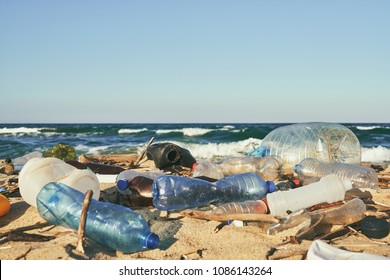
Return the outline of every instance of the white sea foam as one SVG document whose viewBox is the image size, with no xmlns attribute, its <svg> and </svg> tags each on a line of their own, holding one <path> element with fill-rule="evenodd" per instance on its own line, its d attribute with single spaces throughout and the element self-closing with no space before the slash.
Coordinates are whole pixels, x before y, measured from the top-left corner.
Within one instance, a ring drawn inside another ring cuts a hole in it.
<svg viewBox="0 0 390 280">
<path fill-rule="evenodd" d="M 214 130 L 214 129 L 195 128 L 185 128 L 181 129 L 161 129 L 156 131 L 157 134 L 165 134 L 174 132 L 183 133 L 183 135 L 191 137 L 192 136 L 198 136 L 203 135 L 210 132 Z"/>
<path fill-rule="evenodd" d="M 118 132 L 120 134 L 134 134 L 139 133 L 144 131 L 148 131 L 148 129 L 147 128 L 144 128 L 140 129 L 119 129 Z"/>
<path fill-rule="evenodd" d="M 19 127 L 11 128 L 3 127 L 5 128 L 0 128 L 0 134 L 26 134 L 39 133 L 42 128 L 35 128 Z"/>
<path fill-rule="evenodd" d="M 381 128 L 381 126 L 357 126 L 355 127 L 359 130 L 372 130 L 377 128 Z"/>
<path fill-rule="evenodd" d="M 390 148 L 388 148 L 381 146 L 376 146 L 378 147 L 367 148 L 363 147 L 362 150 L 362 161 L 367 162 L 390 162 Z"/>
</svg>

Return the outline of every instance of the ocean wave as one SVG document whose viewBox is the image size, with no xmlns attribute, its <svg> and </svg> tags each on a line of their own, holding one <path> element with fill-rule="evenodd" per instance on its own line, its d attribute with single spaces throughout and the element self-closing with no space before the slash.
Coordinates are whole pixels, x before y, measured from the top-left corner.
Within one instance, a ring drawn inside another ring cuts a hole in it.
<svg viewBox="0 0 390 280">
<path fill-rule="evenodd" d="M 134 134 L 146 131 L 148 131 L 148 129 L 147 128 L 143 128 L 141 129 L 120 129 L 118 130 L 118 134 Z"/>
<path fill-rule="evenodd" d="M 159 134 L 165 134 L 177 132 L 178 133 L 182 133 L 183 135 L 191 137 L 192 136 L 200 136 L 208 133 L 215 130 L 216 129 L 197 128 L 183 128 L 181 129 L 162 129 L 156 130 L 156 133 Z"/>
<path fill-rule="evenodd" d="M 5 128 L 0 128 L 0 134 L 35 134 L 40 133 L 40 131 L 44 128 L 35 128 L 19 127 L 11 128 L 3 127 Z"/>
<path fill-rule="evenodd" d="M 375 126 L 356 126 L 356 129 L 361 130 L 371 130 L 379 128 L 385 128 L 387 127 Z"/>
<path fill-rule="evenodd" d="M 376 147 L 369 148 L 363 147 L 362 150 L 362 161 L 365 162 L 389 162 L 390 160 L 390 148 L 387 148 L 382 146 L 378 146 Z"/>
</svg>

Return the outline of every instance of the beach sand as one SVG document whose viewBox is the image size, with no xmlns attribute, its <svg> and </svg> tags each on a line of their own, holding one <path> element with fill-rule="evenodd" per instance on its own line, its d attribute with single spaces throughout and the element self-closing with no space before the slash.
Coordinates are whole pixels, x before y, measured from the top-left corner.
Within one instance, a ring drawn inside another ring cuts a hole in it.
<svg viewBox="0 0 390 280">
<path fill-rule="evenodd" d="M 307 250 L 313 241 L 313 237 L 294 238 L 290 236 L 291 232 L 287 231 L 278 235 L 266 235 L 266 229 L 269 223 L 265 222 L 245 222 L 244 226 L 228 225 L 220 227 L 221 222 L 196 219 L 181 216 L 180 213 L 168 213 L 161 212 L 152 207 L 133 209 L 143 215 L 150 225 L 151 231 L 157 234 L 161 240 L 157 249 L 126 254 L 101 246 L 89 238 L 84 241 L 84 254 L 76 250 L 78 240 L 77 231 L 59 226 L 49 226 L 24 232 L 29 236 L 17 231 L 18 229 L 44 221 L 39 215 L 37 209 L 27 204 L 17 193 L 10 196 L 11 208 L 8 214 L 0 218 L 0 228 L 2 235 L 0 247 L 0 260 L 7 260 L 25 259 L 30 260 L 73 260 L 78 259 L 101 260 L 129 260 L 136 259 L 159 260 L 262 260 L 273 259 L 302 260 L 306 258 Z M 333 246 L 354 252 L 363 252 L 390 257 L 390 235 L 381 239 L 370 239 L 352 227 L 347 228 L 349 232 L 325 241 Z M 367 204 L 366 215 L 383 217 L 389 220 L 390 208 L 390 188 L 383 188 L 381 192 L 377 192 L 370 189 L 359 190 L 358 197 L 371 194 L 372 198 L 364 200 Z M 107 197 L 113 196 L 115 192 L 115 186 L 109 183 L 101 184 L 102 193 Z M 333 226 L 326 231 L 336 231 L 343 226 Z M 3 183 L 6 176 L 1 173 Z"/>
</svg>

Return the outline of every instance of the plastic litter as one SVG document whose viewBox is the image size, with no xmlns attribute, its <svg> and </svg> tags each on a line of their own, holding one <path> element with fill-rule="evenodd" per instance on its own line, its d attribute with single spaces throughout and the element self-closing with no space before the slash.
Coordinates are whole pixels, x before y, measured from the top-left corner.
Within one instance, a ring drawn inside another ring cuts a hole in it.
<svg viewBox="0 0 390 280">
<path fill-rule="evenodd" d="M 99 199 L 100 193 L 100 186 L 98 178 L 92 171 L 86 170 L 80 170 L 57 158 L 50 158 L 32 158 L 24 165 L 19 175 L 19 187 L 22 198 L 29 204 L 36 207 L 36 199 L 37 195 L 43 186 L 50 182 L 61 182 L 84 193 L 89 190 L 93 190 L 93 199 Z"/>
<path fill-rule="evenodd" d="M 216 214 L 229 214 L 244 213 L 261 214 L 265 214 L 268 212 L 268 208 L 266 204 L 263 200 L 258 200 L 254 201 L 232 202 L 222 204 L 212 210 L 211 213 Z"/>
<path fill-rule="evenodd" d="M 387 221 L 387 220 L 383 218 L 379 218 L 371 216 L 368 216 L 360 222 L 362 235 L 363 234 L 370 238 L 380 239 L 385 237 L 389 235 L 389 231 L 390 225 Z"/>
<path fill-rule="evenodd" d="M 334 247 L 321 240 L 315 240 L 311 244 L 307 253 L 306 259 L 309 260 L 390 260 L 390 258 L 384 256 L 367 253 L 353 252 L 337 248 Z"/>
<path fill-rule="evenodd" d="M 191 168 L 196 161 L 195 159 L 188 150 L 181 147 L 177 145 L 170 143 L 156 143 L 148 146 L 146 151 L 146 155 L 149 160 L 153 160 L 157 168 L 163 170 L 170 167 L 184 167 Z"/>
<path fill-rule="evenodd" d="M 311 158 L 307 158 L 302 161 L 298 164 L 294 166 L 294 171 L 302 182 L 303 185 L 314 181 L 326 175 L 335 174 L 342 179 L 350 179 L 354 188 L 370 188 L 378 190 L 380 189 L 378 185 L 378 177 L 375 171 L 371 168 L 354 164 L 343 163 L 337 162 L 322 162 L 317 159 Z"/>
<path fill-rule="evenodd" d="M 340 124 L 334 123 L 314 122 L 308 123 L 300 123 L 283 126 L 275 129 L 268 134 L 262 141 L 260 147 L 247 154 L 253 156 L 264 157 L 270 155 L 279 156 L 283 161 L 283 173 L 292 173 L 293 166 L 306 158 L 316 158 L 324 162 L 340 162 L 356 164 L 361 164 L 361 148 L 359 140 L 353 132 L 348 128 Z"/>
<path fill-rule="evenodd" d="M 213 183 L 200 179 L 181 176 L 163 175 L 154 180 L 153 185 L 153 203 L 156 208 L 160 210 L 180 210 L 194 208 L 211 204 L 233 202 L 237 202 L 249 200 L 258 200 L 264 198 L 266 194 L 275 190 L 275 184 L 271 181 L 265 181 L 259 176 L 253 173 L 248 172 L 225 177 Z"/>
<path fill-rule="evenodd" d="M 129 253 L 144 250 L 157 248 L 159 243 L 159 237 L 150 231 L 147 221 L 139 214 L 129 208 L 106 202 L 101 202 L 94 199 L 91 199 L 87 214 L 85 234 L 92 239 L 101 244 L 125 253 Z M 77 230 L 79 226 L 82 208 L 85 195 L 81 192 L 66 185 L 61 183 L 47 183 L 39 192 L 37 198 L 37 208 L 41 217 L 54 225 L 58 225 Z"/>
<path fill-rule="evenodd" d="M 3 196 L 5 195 L 0 194 L 0 217 L 2 217 L 8 214 L 10 210 L 10 202 L 8 198 L 9 197 Z"/>
</svg>

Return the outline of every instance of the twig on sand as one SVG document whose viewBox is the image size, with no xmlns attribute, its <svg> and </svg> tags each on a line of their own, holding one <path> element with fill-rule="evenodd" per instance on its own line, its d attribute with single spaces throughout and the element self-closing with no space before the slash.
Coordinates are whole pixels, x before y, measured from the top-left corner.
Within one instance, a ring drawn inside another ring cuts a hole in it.
<svg viewBox="0 0 390 280">
<path fill-rule="evenodd" d="M 138 166 L 141 160 L 144 156 L 148 147 L 151 145 L 154 140 L 155 137 L 152 137 L 149 141 L 145 148 L 143 149 L 138 158 L 134 161 L 133 165 L 136 166 Z"/>
<path fill-rule="evenodd" d="M 27 254 L 32 250 L 32 247 L 31 246 L 26 250 L 27 251 L 22 254 L 16 257 L 15 260 L 19 260 L 23 258 L 26 259 Z"/>
<path fill-rule="evenodd" d="M 88 208 L 90 204 L 93 192 L 92 190 L 88 190 L 86 193 L 85 198 L 83 202 L 82 210 L 81 214 L 79 227 L 78 230 L 78 243 L 76 249 L 77 250 L 84 254 L 85 252 L 83 246 L 84 237 L 85 233 L 85 229 L 87 214 Z"/>
</svg>

